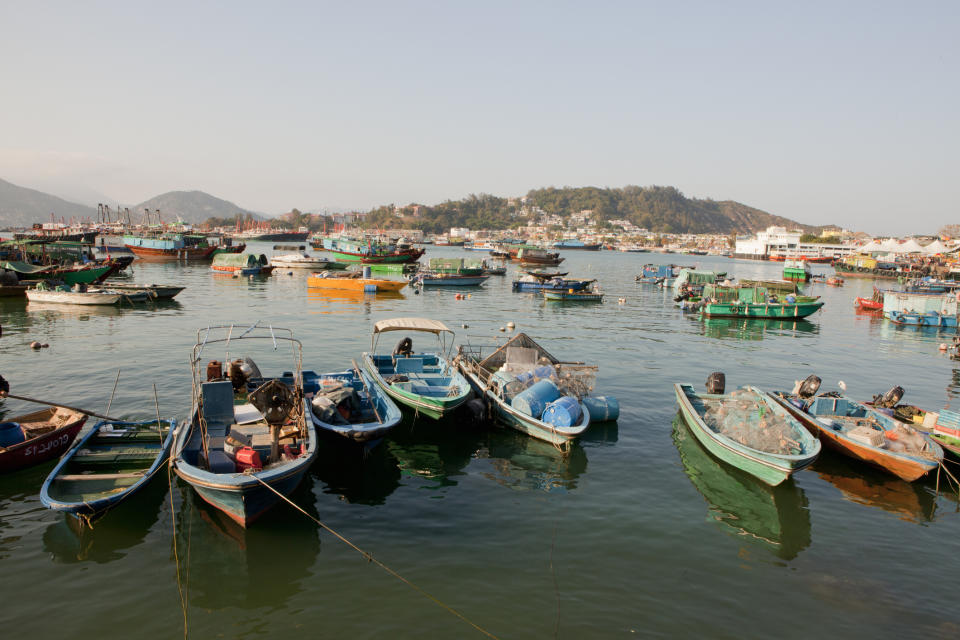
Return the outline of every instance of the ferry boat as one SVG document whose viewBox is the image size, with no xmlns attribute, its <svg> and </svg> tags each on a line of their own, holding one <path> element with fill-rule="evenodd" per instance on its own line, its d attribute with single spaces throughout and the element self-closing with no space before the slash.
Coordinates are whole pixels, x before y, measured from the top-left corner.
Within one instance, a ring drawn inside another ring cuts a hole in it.
<svg viewBox="0 0 960 640">
<path fill-rule="evenodd" d="M 464 249 L 474 251 L 484 251 L 489 252 L 494 250 L 498 247 L 495 244 L 488 241 L 478 242 L 468 243 L 464 244 Z"/>
</svg>

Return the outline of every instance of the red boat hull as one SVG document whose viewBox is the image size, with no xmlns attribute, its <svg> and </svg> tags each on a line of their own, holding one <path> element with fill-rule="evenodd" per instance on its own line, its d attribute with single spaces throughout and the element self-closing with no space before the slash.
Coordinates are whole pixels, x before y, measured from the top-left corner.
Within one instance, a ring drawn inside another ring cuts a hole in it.
<svg viewBox="0 0 960 640">
<path fill-rule="evenodd" d="M 78 420 L 68 423 L 63 426 L 48 433 L 31 439 L 19 444 L 8 447 L 0 454 L 0 473 L 10 472 L 39 464 L 59 457 L 69 449 L 86 420 L 86 415 Z"/>
<path fill-rule="evenodd" d="M 820 428 L 819 423 L 789 403 L 775 396 L 771 396 L 807 429 L 812 433 L 818 436 L 823 445 L 848 456 L 880 468 L 906 481 L 913 482 L 936 468 L 937 464 L 933 462 L 923 464 L 898 456 L 891 455 L 883 450 L 859 444 L 852 440 L 839 438 L 837 434 L 828 429 Z"/>
<path fill-rule="evenodd" d="M 173 250 L 142 247 L 127 244 L 125 246 L 138 257 L 142 258 L 165 259 L 205 259 L 211 256 L 217 248 L 216 246 L 202 247 L 197 248 L 191 247 Z"/>
<path fill-rule="evenodd" d="M 869 299 L 860 297 L 856 297 L 856 306 L 861 309 L 871 311 L 879 311 L 883 309 L 883 303 Z"/>
</svg>

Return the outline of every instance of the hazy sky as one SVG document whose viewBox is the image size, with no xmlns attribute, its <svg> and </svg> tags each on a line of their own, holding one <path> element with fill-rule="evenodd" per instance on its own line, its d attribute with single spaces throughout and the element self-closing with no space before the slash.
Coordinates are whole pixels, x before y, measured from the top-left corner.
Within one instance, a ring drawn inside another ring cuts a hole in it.
<svg viewBox="0 0 960 640">
<path fill-rule="evenodd" d="M 435 202 L 481 192 L 514 196 L 540 186 L 674 185 L 689 196 L 732 199 L 810 224 L 834 223 L 878 233 L 930 232 L 960 220 L 956 192 L 960 167 L 960 2 L 485 2 L 6 2 L 0 8 L 0 179 L 96 202 L 105 195 L 130 205 L 171 189 L 198 189 L 267 213 L 327 206 L 366 208 L 384 203 Z"/>
</svg>

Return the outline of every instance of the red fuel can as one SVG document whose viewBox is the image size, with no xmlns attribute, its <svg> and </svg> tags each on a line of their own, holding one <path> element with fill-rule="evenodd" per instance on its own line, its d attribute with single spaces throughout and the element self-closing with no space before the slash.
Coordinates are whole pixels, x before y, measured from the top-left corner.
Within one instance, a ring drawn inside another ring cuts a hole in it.
<svg viewBox="0 0 960 640">
<path fill-rule="evenodd" d="M 262 463 L 258 452 L 250 447 L 244 447 L 236 451 L 235 455 L 237 471 L 242 472 L 247 469 L 262 470 Z"/>
</svg>

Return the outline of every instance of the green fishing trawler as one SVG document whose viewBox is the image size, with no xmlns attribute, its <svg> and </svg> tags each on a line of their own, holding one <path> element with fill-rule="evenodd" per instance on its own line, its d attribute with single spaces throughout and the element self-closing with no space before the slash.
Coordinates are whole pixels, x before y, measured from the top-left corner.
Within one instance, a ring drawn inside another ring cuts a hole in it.
<svg viewBox="0 0 960 640">
<path fill-rule="evenodd" d="M 346 262 L 375 263 L 408 263 L 417 261 L 424 253 L 424 249 L 409 247 L 402 247 L 395 243 L 387 242 L 379 238 L 355 239 L 341 237 L 337 238 L 324 238 L 323 248 L 334 256 L 338 260 Z"/>
</svg>

